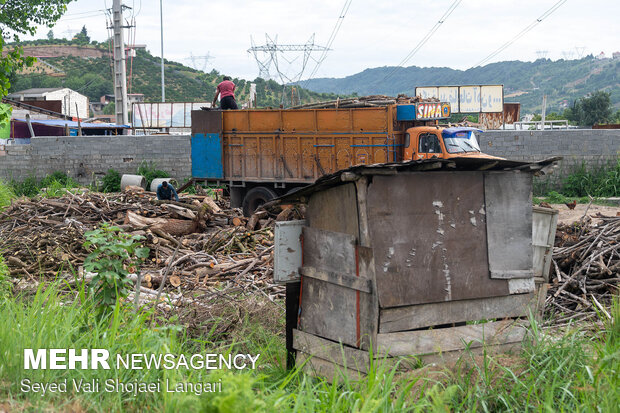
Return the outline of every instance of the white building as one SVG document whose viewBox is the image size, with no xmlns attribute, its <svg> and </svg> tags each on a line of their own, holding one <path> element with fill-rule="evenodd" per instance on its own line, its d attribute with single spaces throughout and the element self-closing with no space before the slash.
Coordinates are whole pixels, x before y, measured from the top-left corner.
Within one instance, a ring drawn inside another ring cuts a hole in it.
<svg viewBox="0 0 620 413">
<path fill-rule="evenodd" d="M 34 88 L 8 94 L 7 98 L 24 102 L 25 103 L 37 101 L 61 101 L 61 113 L 72 117 L 89 118 L 89 104 L 88 97 L 83 95 L 68 88 Z"/>
</svg>

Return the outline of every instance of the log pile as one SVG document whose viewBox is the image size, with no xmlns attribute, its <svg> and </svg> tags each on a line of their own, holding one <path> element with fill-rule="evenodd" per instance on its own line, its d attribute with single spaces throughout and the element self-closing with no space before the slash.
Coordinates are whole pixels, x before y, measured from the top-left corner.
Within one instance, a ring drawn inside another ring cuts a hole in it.
<svg viewBox="0 0 620 413">
<path fill-rule="evenodd" d="M 620 217 L 609 217 L 599 216 L 601 223 L 594 226 L 589 216 L 571 225 L 561 225 L 557 228 L 551 275 L 551 283 L 546 300 L 545 310 L 550 321 L 555 324 L 595 319 L 598 315 L 603 318 L 611 318 L 608 309 L 612 302 L 613 296 L 617 297 L 619 292 L 620 270 Z"/>
<path fill-rule="evenodd" d="M 378 107 L 396 104 L 402 104 L 424 102 L 437 102 L 440 100 L 432 98 L 428 99 L 423 99 L 420 97 L 411 97 L 401 94 L 396 97 L 392 97 L 384 95 L 376 95 L 334 100 L 332 101 L 318 102 L 295 106 L 289 109 L 314 109 L 337 108 L 349 108 L 372 107 Z"/>
<path fill-rule="evenodd" d="M 214 292 L 218 295 L 260 294 L 272 300 L 283 298 L 284 288 L 273 283 L 272 275 L 273 247 L 273 229 L 268 219 L 256 221 L 250 231 L 247 227 L 248 220 L 241 216 L 240 210 L 227 208 L 224 202 L 218 203 L 206 196 L 184 196 L 182 202 L 156 201 L 154 194 L 138 190 L 117 194 L 104 194 L 83 190 L 68 193 L 59 198 L 18 199 L 0 213 L 0 248 L 13 278 L 26 280 L 33 283 L 65 277 L 69 281 L 89 276 L 83 273 L 82 265 L 89 252 L 83 247 L 84 233 L 105 222 L 118 226 L 128 233 L 144 236 L 143 244 L 150 248 L 150 256 L 143 266 L 139 275 L 144 297 L 148 297 L 165 282 L 164 291 L 174 295 L 179 303 L 187 302 L 186 297 L 208 296 Z"/>
</svg>

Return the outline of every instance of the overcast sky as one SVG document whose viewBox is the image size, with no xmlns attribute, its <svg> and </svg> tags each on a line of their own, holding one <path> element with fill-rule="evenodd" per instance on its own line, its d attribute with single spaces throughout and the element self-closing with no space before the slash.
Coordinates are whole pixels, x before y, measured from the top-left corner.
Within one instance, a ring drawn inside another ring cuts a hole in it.
<svg viewBox="0 0 620 413">
<path fill-rule="evenodd" d="M 258 75 L 258 68 L 253 56 L 247 52 L 251 35 L 257 45 L 265 44 L 265 32 L 283 44 L 304 44 L 315 33 L 315 44 L 326 45 L 346 0 L 254 0 L 218 1 L 163 0 L 164 57 L 191 65 L 190 55 L 199 56 L 211 55 L 212 59 L 206 63 L 206 71 L 213 69 L 237 77 L 253 79 Z M 343 77 L 373 67 L 398 65 L 427 34 L 455 0 L 353 0 L 327 56 L 314 77 Z M 453 12 L 426 43 L 404 66 L 439 67 L 466 69 L 476 65 L 535 21 L 559 0 L 462 0 Z M 490 61 L 520 60 L 531 61 L 544 55 L 553 60 L 603 52 L 610 57 L 613 52 L 620 51 L 620 0 L 568 0 L 517 41 Z M 92 39 L 103 41 L 108 37 L 104 9 L 112 7 L 112 0 L 78 0 L 68 5 L 67 14 L 52 28 L 56 37 L 69 37 L 85 25 Z M 125 0 L 124 4 L 134 9 L 124 11 L 127 18 L 134 14 L 136 23 L 135 44 L 145 44 L 152 54 L 160 56 L 160 3 L 156 0 Z M 291 77 L 300 69 L 301 54 L 288 53 L 280 57 L 281 69 Z M 36 37 L 44 37 L 50 29 L 41 27 Z M 315 63 L 311 60 L 305 74 L 311 73 Z M 197 68 L 202 69 L 204 61 L 197 58 Z M 290 66 L 286 59 L 294 61 Z"/>
</svg>

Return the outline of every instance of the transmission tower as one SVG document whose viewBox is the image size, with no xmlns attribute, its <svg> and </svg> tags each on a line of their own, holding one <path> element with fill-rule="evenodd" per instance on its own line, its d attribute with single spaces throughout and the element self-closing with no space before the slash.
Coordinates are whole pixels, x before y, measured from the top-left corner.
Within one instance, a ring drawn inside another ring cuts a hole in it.
<svg viewBox="0 0 620 413">
<path fill-rule="evenodd" d="M 562 51 L 563 56 L 565 60 L 571 60 L 573 57 L 575 53 L 575 51 L 568 49 L 570 50 Z"/>
<path fill-rule="evenodd" d="M 192 62 L 190 64 L 193 69 L 204 72 L 206 70 L 208 62 L 213 58 L 207 51 L 207 54 L 203 56 L 194 56 L 192 52 L 190 52 L 190 56 L 189 58 L 185 58 L 184 60 Z"/>
<path fill-rule="evenodd" d="M 582 58 L 586 48 L 583 46 L 576 46 L 575 49 L 579 60 L 580 59 Z"/>
<path fill-rule="evenodd" d="M 259 77 L 266 79 L 271 79 L 271 67 L 275 70 L 277 76 L 282 84 L 295 83 L 300 81 L 307 66 L 308 60 L 318 61 L 312 57 L 312 52 L 322 52 L 330 50 L 314 43 L 314 33 L 305 44 L 278 44 L 276 35 L 273 39 L 265 33 L 266 41 L 265 45 L 256 45 L 251 37 L 251 47 L 246 51 L 253 54 L 259 69 Z M 301 56 L 301 62 L 297 67 L 293 69 L 294 64 Z M 282 66 L 283 60 L 286 64 Z"/>
<path fill-rule="evenodd" d="M 547 50 L 538 50 L 537 52 L 536 50 L 537 59 L 545 59 L 547 55 L 550 52 Z"/>
</svg>

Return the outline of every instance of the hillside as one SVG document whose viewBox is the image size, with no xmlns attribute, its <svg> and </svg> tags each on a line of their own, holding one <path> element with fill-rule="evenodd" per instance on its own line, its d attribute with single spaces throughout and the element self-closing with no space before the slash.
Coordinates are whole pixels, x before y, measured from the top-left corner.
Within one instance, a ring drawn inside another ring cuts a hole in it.
<svg viewBox="0 0 620 413">
<path fill-rule="evenodd" d="M 373 68 L 344 78 L 318 78 L 303 83 L 304 87 L 317 92 L 327 92 L 339 94 L 356 94 L 361 95 L 382 94 L 395 95 L 399 93 L 413 95 L 415 86 L 486 84 L 503 84 L 505 88 L 505 102 L 520 102 L 522 106 L 522 113 L 540 112 L 543 94 L 547 94 L 548 111 L 557 111 L 572 103 L 575 99 L 597 90 L 610 92 L 613 105 L 620 109 L 620 59 L 594 60 L 592 55 L 578 60 L 558 60 L 540 59 L 534 62 L 509 61 L 496 63 L 463 71 L 449 68 L 424 68 L 413 66 L 399 69 L 389 78 L 385 79 L 394 68 L 390 67 Z"/>
<path fill-rule="evenodd" d="M 37 87 L 68 87 L 85 95 L 92 101 L 98 101 L 103 94 L 113 94 L 112 71 L 112 63 L 107 43 L 80 44 L 55 39 L 26 42 L 22 44 L 26 55 L 39 56 L 36 66 L 12 77 L 11 92 Z M 176 62 L 165 60 L 166 101 L 208 102 L 213 100 L 216 84 L 221 81 L 222 75 L 216 71 L 205 73 Z M 147 50 L 137 50 L 136 56 L 127 62 L 128 93 L 144 93 L 146 101 L 161 101 L 160 66 L 160 58 L 152 55 Z M 257 103 L 259 107 L 278 107 L 282 102 L 283 86 L 274 81 L 258 78 L 251 81 L 257 85 Z M 329 93 L 318 93 L 298 88 L 300 97 L 303 103 L 334 99 L 336 95 Z M 249 100 L 250 81 L 244 79 L 233 79 L 237 86 L 237 101 L 241 103 Z M 286 87 L 284 105 L 290 105 L 291 89 Z"/>
</svg>

